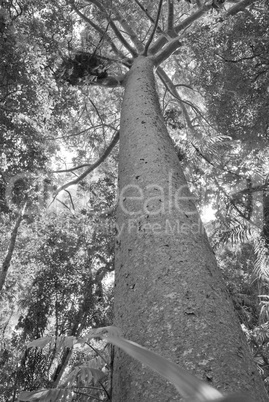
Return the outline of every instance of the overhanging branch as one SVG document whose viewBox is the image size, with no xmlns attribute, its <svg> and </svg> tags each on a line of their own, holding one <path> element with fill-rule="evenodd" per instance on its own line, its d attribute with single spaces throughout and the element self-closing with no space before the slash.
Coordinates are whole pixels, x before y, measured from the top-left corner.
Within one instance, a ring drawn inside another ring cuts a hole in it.
<svg viewBox="0 0 269 402">
<path fill-rule="evenodd" d="M 82 13 L 78 9 L 74 4 L 74 2 L 71 2 L 69 3 L 71 7 L 77 14 L 79 16 L 86 22 L 91 26 L 98 32 L 110 43 L 111 47 L 115 54 L 119 56 L 123 59 L 125 59 L 125 55 L 117 48 L 113 41 L 107 33 L 106 31 L 105 31 L 99 26 L 93 22 L 86 16 Z"/>
<path fill-rule="evenodd" d="M 72 185 L 75 185 L 83 179 L 90 173 L 98 167 L 108 156 L 114 147 L 117 143 L 119 139 L 119 131 L 118 131 L 113 138 L 111 142 L 103 154 L 96 162 L 91 165 L 80 175 L 73 180 L 70 181 L 66 183 L 62 186 L 56 190 L 56 194 L 54 196 L 54 200 L 60 191 L 64 190 Z"/>
</svg>

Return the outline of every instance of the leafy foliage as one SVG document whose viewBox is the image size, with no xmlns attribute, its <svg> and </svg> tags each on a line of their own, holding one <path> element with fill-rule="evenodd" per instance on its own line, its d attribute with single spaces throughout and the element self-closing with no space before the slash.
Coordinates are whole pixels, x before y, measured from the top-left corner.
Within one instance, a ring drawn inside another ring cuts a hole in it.
<svg viewBox="0 0 269 402">
<path fill-rule="evenodd" d="M 191 374 L 177 365 L 149 350 L 133 342 L 126 340 L 120 336 L 120 331 L 115 327 L 104 327 L 91 332 L 87 339 L 87 341 L 93 337 L 100 337 L 105 339 L 114 345 L 122 349 L 127 353 L 160 374 L 174 384 L 178 392 L 183 396 L 198 402 L 207 401 L 215 401 L 220 400 L 227 402 L 232 401 L 235 395 L 230 396 L 223 399 L 221 393 L 206 383 L 199 380 Z M 67 401 L 72 397 L 72 391 L 68 388 L 54 388 L 56 389 L 41 390 L 30 392 L 22 392 L 19 396 L 19 400 L 24 401 L 30 401 L 34 400 L 43 402 L 60 400 Z M 101 382 L 106 375 L 102 371 L 82 366 L 70 373 L 67 380 L 65 381 L 65 385 L 71 385 L 74 377 L 80 375 L 81 381 L 90 380 L 94 379 L 95 383 Z M 50 340 L 46 339 L 40 339 L 29 345 L 43 347 Z M 251 399 L 244 395 L 237 394 L 235 399 L 239 402 L 251 402 Z"/>
</svg>

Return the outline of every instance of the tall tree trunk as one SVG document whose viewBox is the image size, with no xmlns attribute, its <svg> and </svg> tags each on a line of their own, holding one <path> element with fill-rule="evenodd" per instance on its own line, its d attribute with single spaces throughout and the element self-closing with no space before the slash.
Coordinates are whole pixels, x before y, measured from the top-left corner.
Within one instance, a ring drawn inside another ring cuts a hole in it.
<svg viewBox="0 0 269 402">
<path fill-rule="evenodd" d="M 135 60 L 126 80 L 120 131 L 119 188 L 119 202 L 117 216 L 115 311 L 115 324 L 122 329 L 124 336 L 174 361 L 225 392 L 242 389 L 255 396 L 254 401 L 267 401 L 263 384 L 257 372 L 233 307 L 226 290 L 202 224 L 187 186 L 184 175 L 162 117 L 154 81 L 153 62 L 150 58 L 140 57 Z M 175 389 L 148 369 L 117 349 L 114 363 L 113 380 L 113 402 L 161 402 L 180 400 Z"/>
</svg>

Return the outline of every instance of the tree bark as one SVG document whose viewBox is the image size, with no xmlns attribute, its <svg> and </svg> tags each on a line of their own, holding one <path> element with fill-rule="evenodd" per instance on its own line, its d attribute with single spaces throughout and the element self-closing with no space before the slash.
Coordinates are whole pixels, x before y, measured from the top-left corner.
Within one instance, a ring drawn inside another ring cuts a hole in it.
<svg viewBox="0 0 269 402">
<path fill-rule="evenodd" d="M 120 131 L 119 182 L 119 195 L 117 215 L 115 306 L 115 325 L 122 329 L 124 337 L 142 345 L 177 363 L 224 392 L 242 390 L 252 395 L 255 401 L 267 401 L 266 393 L 253 361 L 244 335 L 224 284 L 199 216 L 172 143 L 163 121 L 153 74 L 154 63 L 152 59 L 140 56 L 135 61 L 126 79 Z M 158 402 L 179 401 L 180 397 L 172 386 L 123 352 L 116 350 L 113 373 L 113 402 Z"/>
</svg>

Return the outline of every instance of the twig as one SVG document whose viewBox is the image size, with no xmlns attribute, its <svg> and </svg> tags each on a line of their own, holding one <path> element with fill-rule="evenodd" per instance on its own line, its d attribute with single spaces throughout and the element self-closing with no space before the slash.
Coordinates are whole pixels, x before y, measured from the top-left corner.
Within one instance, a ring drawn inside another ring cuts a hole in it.
<svg viewBox="0 0 269 402">
<path fill-rule="evenodd" d="M 103 138 L 105 134 L 104 124 L 103 119 L 97 107 L 93 101 L 92 101 L 90 97 L 89 100 L 93 107 L 96 112 L 96 113 L 100 120 L 102 124 Z M 87 111 L 87 108 L 86 109 Z"/>
<path fill-rule="evenodd" d="M 99 383 L 106 395 L 109 401 L 110 400 L 111 400 L 110 396 L 108 392 L 102 383 L 99 381 Z"/>
<path fill-rule="evenodd" d="M 56 201 L 57 201 L 70 211 L 70 210 L 69 206 L 64 203 L 64 202 L 57 198 L 56 197 Z"/>
<path fill-rule="evenodd" d="M 114 32 L 117 37 L 124 47 L 130 52 L 133 57 L 135 57 L 137 56 L 137 52 L 136 51 L 125 39 L 122 35 L 117 27 L 111 19 L 109 15 L 108 15 L 104 6 L 97 0 L 86 0 L 88 3 L 93 4 L 102 12 L 103 12 L 110 24 L 110 25 Z"/>
<path fill-rule="evenodd" d="M 75 209 L 73 201 L 71 194 L 68 190 L 65 190 L 65 193 L 66 191 L 69 196 L 70 201 L 72 206 L 72 210 L 75 211 Z"/>
<path fill-rule="evenodd" d="M 99 351 L 93 347 L 90 343 L 86 342 L 85 342 L 99 357 L 100 355 L 100 357 L 104 362 L 107 366 L 108 365 L 108 361 L 106 361 L 106 360 L 100 352 L 101 351 Z"/>
<path fill-rule="evenodd" d="M 100 125 L 89 127 L 77 133 L 70 134 L 56 137 L 47 137 L 46 140 L 53 140 L 66 139 L 71 137 L 75 137 L 81 135 L 85 133 L 89 130 L 90 130 L 102 127 L 101 123 Z"/>
</svg>

